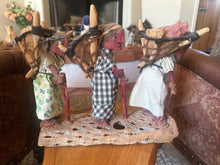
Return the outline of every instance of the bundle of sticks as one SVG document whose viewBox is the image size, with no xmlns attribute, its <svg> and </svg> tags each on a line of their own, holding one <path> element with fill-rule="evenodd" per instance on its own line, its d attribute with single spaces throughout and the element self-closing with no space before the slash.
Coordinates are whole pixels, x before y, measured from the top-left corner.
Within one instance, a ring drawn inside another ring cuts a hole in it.
<svg viewBox="0 0 220 165">
<path fill-rule="evenodd" d="M 138 24 L 139 28 L 143 52 L 143 55 L 142 62 L 137 66 L 141 68 L 148 64 L 152 63 L 157 60 L 166 56 L 168 56 L 180 49 L 189 46 L 192 42 L 197 40 L 203 35 L 209 32 L 209 28 L 206 27 L 195 32 L 188 32 L 188 26 L 187 22 L 180 23 L 182 22 L 178 21 L 174 25 L 162 27 L 157 29 L 148 29 L 145 31 L 141 20 L 140 19 Z"/>
</svg>

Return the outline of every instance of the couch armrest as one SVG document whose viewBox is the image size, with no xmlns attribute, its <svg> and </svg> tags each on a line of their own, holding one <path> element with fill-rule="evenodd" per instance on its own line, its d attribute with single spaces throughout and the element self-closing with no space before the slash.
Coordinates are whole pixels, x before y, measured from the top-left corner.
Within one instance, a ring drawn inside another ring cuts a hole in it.
<svg viewBox="0 0 220 165">
<path fill-rule="evenodd" d="M 202 164 L 220 164 L 219 154 L 220 152 L 220 136 L 218 132 L 220 131 L 219 123 L 220 110 L 219 112 L 220 104 L 220 60 L 216 58 L 208 56 L 208 55 L 200 51 L 192 49 L 188 49 L 186 53 L 183 56 L 180 62 L 175 67 L 174 73 L 175 75 L 175 80 L 177 87 L 177 94 L 173 96 L 170 103 L 168 113 L 175 119 L 179 131 L 178 142 L 173 144 L 179 145 L 179 149 L 192 164 L 198 164 L 199 162 Z M 184 147 L 180 147 L 183 143 Z"/>
<path fill-rule="evenodd" d="M 29 67 L 24 58 L 21 51 L 15 50 L 2 50 L 4 51 L 0 51 L 0 77 L 6 76 L 7 75 L 11 73 L 27 73 L 30 67 Z"/>
<path fill-rule="evenodd" d="M 25 75 L 29 68 L 29 67 L 25 61 L 23 56 L 21 52 L 17 50 L 7 50 L 5 51 L 0 51 L 0 124 L 0 156 L 1 164 L 15 164 L 19 162 L 33 147 L 37 145 L 37 139 L 39 132 L 39 122 L 36 116 L 35 110 L 36 108 L 33 88 L 32 79 L 26 79 Z"/>
<path fill-rule="evenodd" d="M 179 63 L 181 65 L 195 73 L 218 89 L 220 89 L 220 59 L 215 57 L 212 57 L 205 53 L 198 50 L 193 49 L 189 48 L 183 56 Z"/>
</svg>

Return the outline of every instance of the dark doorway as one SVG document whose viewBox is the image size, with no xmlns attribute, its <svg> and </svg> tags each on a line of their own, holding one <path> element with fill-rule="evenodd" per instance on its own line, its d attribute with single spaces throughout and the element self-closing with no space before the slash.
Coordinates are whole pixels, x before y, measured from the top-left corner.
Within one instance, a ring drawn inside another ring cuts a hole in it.
<svg viewBox="0 0 220 165">
<path fill-rule="evenodd" d="M 99 24 L 104 24 L 113 22 L 114 23 L 122 24 L 122 18 L 123 0 L 49 0 L 50 7 L 51 25 L 52 26 L 56 27 L 61 26 L 62 28 L 65 23 L 69 23 L 71 20 L 71 18 L 75 18 L 82 17 L 85 15 L 89 15 L 89 11 L 91 3 L 92 4 L 94 4 L 97 10 L 99 20 Z"/>
</svg>

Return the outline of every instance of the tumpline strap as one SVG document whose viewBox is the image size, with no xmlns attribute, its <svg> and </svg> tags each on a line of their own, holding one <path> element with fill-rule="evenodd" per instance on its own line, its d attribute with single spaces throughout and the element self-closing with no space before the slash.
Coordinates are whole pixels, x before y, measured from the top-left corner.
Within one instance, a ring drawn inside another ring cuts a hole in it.
<svg viewBox="0 0 220 165">
<path fill-rule="evenodd" d="M 163 42 L 173 41 L 182 40 L 186 40 L 195 41 L 199 39 L 200 37 L 198 33 L 196 32 L 190 32 L 186 35 L 184 36 L 176 37 L 168 38 L 170 37 L 156 38 L 147 36 L 144 31 L 139 31 L 139 34 L 137 34 L 141 37 L 139 38 L 146 38 L 147 40 L 151 40 L 155 41 L 156 44 L 161 44 Z"/>
</svg>

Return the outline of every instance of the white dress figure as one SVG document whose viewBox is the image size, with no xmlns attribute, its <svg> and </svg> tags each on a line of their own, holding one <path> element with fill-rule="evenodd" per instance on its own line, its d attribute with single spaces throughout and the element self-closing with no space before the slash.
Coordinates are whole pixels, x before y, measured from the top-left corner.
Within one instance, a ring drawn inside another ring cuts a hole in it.
<svg viewBox="0 0 220 165">
<path fill-rule="evenodd" d="M 126 43 L 125 44 L 126 48 L 128 46 L 131 46 L 133 44 L 134 40 L 134 34 L 131 30 L 131 32 L 129 32 Z"/>
<path fill-rule="evenodd" d="M 170 55 L 169 57 L 165 57 L 158 60 L 152 64 L 148 64 L 150 65 L 144 68 L 143 68 L 142 72 L 139 77 L 134 87 L 130 97 L 130 102 L 128 103 L 132 106 L 140 107 L 145 109 L 151 112 L 154 116 L 159 117 L 163 116 L 164 114 L 164 102 L 168 92 L 168 89 L 164 81 L 164 75 L 168 73 L 173 71 L 174 65 L 174 61 L 173 59 Z"/>
</svg>

